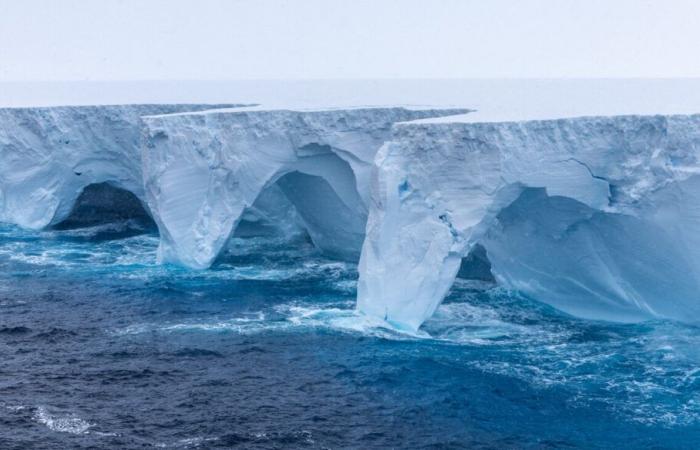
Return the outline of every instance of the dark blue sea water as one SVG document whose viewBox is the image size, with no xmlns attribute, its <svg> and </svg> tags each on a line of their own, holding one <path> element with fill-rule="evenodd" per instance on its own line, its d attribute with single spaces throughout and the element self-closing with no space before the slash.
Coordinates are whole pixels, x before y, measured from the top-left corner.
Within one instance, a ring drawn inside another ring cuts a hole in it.
<svg viewBox="0 0 700 450">
<path fill-rule="evenodd" d="M 354 313 L 356 266 L 322 258 L 308 243 L 284 243 L 271 238 L 234 239 L 231 249 L 210 271 L 194 271 L 154 264 L 158 237 L 153 233 L 140 234 L 122 223 L 65 231 L 30 232 L 0 225 L 0 448 L 181 448 L 310 449 L 605 448 L 698 448 L 700 444 L 700 328 L 670 322 L 618 325 L 573 319 L 514 293 L 474 282 L 459 281 L 446 302 L 416 336 L 395 332 Z"/>
</svg>

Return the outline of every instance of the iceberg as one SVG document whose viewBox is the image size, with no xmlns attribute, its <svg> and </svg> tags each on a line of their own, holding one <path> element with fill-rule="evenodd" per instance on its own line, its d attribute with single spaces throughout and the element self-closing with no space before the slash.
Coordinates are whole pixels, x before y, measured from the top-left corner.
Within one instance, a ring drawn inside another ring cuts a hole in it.
<svg viewBox="0 0 700 450">
<path fill-rule="evenodd" d="M 83 227 L 94 223 L 92 212 L 115 220 L 127 217 L 155 222 L 160 238 L 158 260 L 202 270 L 211 266 L 232 237 L 271 232 L 289 238 L 306 236 L 329 257 L 359 262 L 357 310 L 404 329 L 417 330 L 444 300 L 458 275 L 492 281 L 579 317 L 627 322 L 656 318 L 695 321 L 700 311 L 700 115 L 630 115 L 488 122 L 462 108 L 373 107 L 330 109 L 269 109 L 239 105 L 124 105 L 0 109 L 0 220 L 31 229 Z"/>
<path fill-rule="evenodd" d="M 657 317 L 694 321 L 700 311 L 700 207 L 700 115 L 684 116 L 620 116 L 510 122 L 482 122 L 459 119 L 426 120 L 395 125 L 392 139 L 381 148 L 375 159 L 377 171 L 373 181 L 366 236 L 359 265 L 358 310 L 413 331 L 429 318 L 450 290 L 462 262 L 477 245 L 484 248 L 494 278 L 501 286 L 516 290 L 576 316 L 601 320 L 634 321 Z"/>
</svg>

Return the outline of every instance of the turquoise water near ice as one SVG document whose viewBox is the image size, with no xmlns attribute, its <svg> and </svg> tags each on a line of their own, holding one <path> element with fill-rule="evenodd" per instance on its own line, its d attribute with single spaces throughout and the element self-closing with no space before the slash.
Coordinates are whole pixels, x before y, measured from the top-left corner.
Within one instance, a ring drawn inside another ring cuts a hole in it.
<svg viewBox="0 0 700 450">
<path fill-rule="evenodd" d="M 459 281 L 435 316 L 416 334 L 399 333 L 355 312 L 356 265 L 323 258 L 308 242 L 286 242 L 268 238 L 237 238 L 210 271 L 194 271 L 155 263 L 158 235 L 129 221 L 74 230 L 31 232 L 0 224 L 0 448 L 432 448 L 697 448 L 700 441 L 700 328 L 668 321 L 623 325 L 574 319 L 514 292 L 473 281 Z"/>
</svg>

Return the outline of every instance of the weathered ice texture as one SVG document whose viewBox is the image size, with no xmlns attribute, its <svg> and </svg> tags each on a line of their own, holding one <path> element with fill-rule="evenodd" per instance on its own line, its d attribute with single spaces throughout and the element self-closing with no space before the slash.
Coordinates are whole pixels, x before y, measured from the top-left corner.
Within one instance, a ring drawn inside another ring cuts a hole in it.
<svg viewBox="0 0 700 450">
<path fill-rule="evenodd" d="M 127 105 L 123 106 L 92 106 L 29 108 L 0 108 L 0 221 L 12 223 L 28 228 L 38 229 L 60 222 L 66 218 L 83 189 L 91 184 L 106 182 L 129 191 L 143 200 L 140 141 L 141 115 L 206 109 L 223 105 Z"/>
<path fill-rule="evenodd" d="M 393 138 L 377 153 L 367 230 L 359 268 L 358 309 L 404 328 L 417 329 L 433 312 L 451 288 L 462 259 L 477 242 L 484 247 L 494 276 L 502 286 L 518 290 L 572 314 L 588 318 L 630 321 L 651 317 L 668 317 L 683 320 L 698 320 L 700 309 L 700 178 L 700 116 L 621 116 L 501 123 L 419 123 L 395 125 Z"/>
<path fill-rule="evenodd" d="M 271 188 L 280 189 L 294 206 L 314 244 L 330 255 L 344 259 L 357 259 L 364 238 L 372 163 L 376 152 L 390 134 L 391 127 L 395 122 L 463 113 L 468 110 L 413 110 L 401 108 L 357 109 L 308 111 L 271 110 L 211 111 L 202 113 L 144 116 L 145 129 L 144 170 L 147 201 L 160 230 L 159 261 L 180 263 L 195 268 L 208 268 L 229 239 L 239 222 L 263 192 Z"/>
</svg>

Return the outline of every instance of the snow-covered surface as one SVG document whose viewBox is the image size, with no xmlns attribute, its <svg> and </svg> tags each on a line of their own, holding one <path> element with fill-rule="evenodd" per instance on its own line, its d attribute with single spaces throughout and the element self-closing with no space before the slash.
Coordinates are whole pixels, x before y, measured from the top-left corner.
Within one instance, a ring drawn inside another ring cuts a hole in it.
<svg viewBox="0 0 700 450">
<path fill-rule="evenodd" d="M 0 106 L 37 106 L 141 103 L 229 103 L 262 104 L 265 108 L 314 109 L 330 107 L 345 108 L 361 106 L 382 106 L 459 107 L 479 110 L 477 114 L 465 120 L 504 121 L 565 118 L 569 117 L 632 114 L 648 115 L 659 114 L 692 114 L 700 111 L 700 79 L 540 79 L 398 80 L 235 81 L 207 82 L 195 81 L 23 83 L 0 83 Z"/>
<path fill-rule="evenodd" d="M 373 187 L 367 231 L 359 269 L 358 308 L 402 327 L 414 329 L 433 313 L 453 284 L 462 259 L 477 241 L 485 247 L 497 282 L 581 317 L 627 321 L 656 316 L 695 321 L 699 317 L 700 267 L 700 208 L 700 116 L 626 116 L 495 123 L 443 123 L 396 125 L 393 139 L 383 146 L 375 160 L 379 171 Z"/>
<path fill-rule="evenodd" d="M 246 110 L 229 110 L 200 113 L 148 116 L 143 119 L 146 126 L 143 159 L 147 201 L 161 232 L 159 260 L 179 263 L 196 268 L 208 268 L 224 247 L 240 220 L 265 190 L 277 186 L 295 206 L 313 242 L 328 254 L 344 259 L 358 258 L 364 236 L 373 160 L 378 149 L 390 135 L 392 125 L 397 122 L 437 115 L 461 113 L 466 110 L 424 110 L 397 108 L 377 108 L 327 109 L 315 111 L 269 110 L 254 108 Z"/>
</svg>

